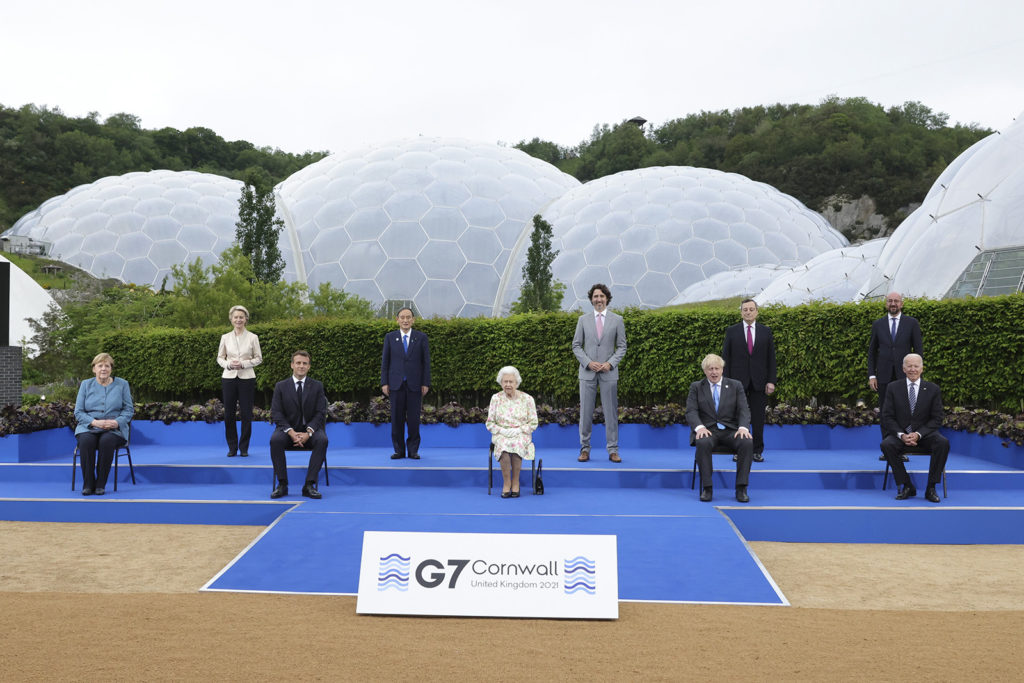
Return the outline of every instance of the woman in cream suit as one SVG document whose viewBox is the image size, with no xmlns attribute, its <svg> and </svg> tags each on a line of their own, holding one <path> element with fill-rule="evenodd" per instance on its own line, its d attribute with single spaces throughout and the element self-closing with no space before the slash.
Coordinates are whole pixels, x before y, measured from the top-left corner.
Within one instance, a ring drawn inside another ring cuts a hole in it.
<svg viewBox="0 0 1024 683">
<path fill-rule="evenodd" d="M 247 457 L 251 431 L 255 384 L 254 368 L 262 362 L 262 354 L 257 336 L 245 329 L 250 315 L 244 306 L 236 305 L 229 310 L 229 319 L 234 329 L 221 337 L 217 358 L 218 364 L 223 368 L 222 387 L 225 412 L 225 431 L 229 458 L 239 454 L 243 457 Z M 241 435 L 236 432 L 236 403 L 241 416 Z"/>
</svg>

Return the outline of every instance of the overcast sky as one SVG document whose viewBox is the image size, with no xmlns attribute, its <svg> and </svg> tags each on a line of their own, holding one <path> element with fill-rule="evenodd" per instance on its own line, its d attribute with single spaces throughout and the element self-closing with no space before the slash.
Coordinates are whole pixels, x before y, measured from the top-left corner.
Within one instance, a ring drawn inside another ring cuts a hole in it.
<svg viewBox="0 0 1024 683">
<path fill-rule="evenodd" d="M 656 125 L 693 113 L 779 102 L 816 104 L 829 95 L 862 96 L 888 107 L 914 99 L 959 121 L 1002 130 L 1024 109 L 1024 3 L 1019 0 L 932 1 L 908 0 L 727 2 L 568 0 L 466 1 L 452 0 L 349 2 L 310 0 L 98 1 L 82 3 L 38 0 L 5 4 L 0 13 L 0 104 L 14 108 L 29 103 L 58 107 L 69 116 L 126 112 L 140 117 L 143 128 L 205 126 L 230 140 L 240 139 L 293 152 L 345 149 L 398 137 L 441 135 L 512 144 L 534 136 L 571 146 L 588 137 L 593 126 L 641 115 Z"/>
</svg>

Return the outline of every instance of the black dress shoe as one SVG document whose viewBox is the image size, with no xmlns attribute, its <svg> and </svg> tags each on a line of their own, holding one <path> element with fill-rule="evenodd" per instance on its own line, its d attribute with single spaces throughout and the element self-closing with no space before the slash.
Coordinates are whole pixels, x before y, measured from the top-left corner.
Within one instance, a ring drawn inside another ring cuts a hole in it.
<svg viewBox="0 0 1024 683">
<path fill-rule="evenodd" d="M 227 453 L 227 457 L 234 457 L 238 454 L 234 451 L 230 451 Z"/>
<path fill-rule="evenodd" d="M 702 487 L 700 495 L 700 502 L 710 502 L 712 499 L 712 487 Z"/>
<path fill-rule="evenodd" d="M 511 493 L 510 491 L 503 491 L 501 494 L 501 498 L 510 498 L 512 494 Z"/>
<path fill-rule="evenodd" d="M 933 503 L 939 503 L 940 499 L 936 491 L 934 486 L 929 486 L 926 490 L 925 495 L 925 499 Z"/>
<path fill-rule="evenodd" d="M 750 499 L 747 493 L 747 486 L 736 486 L 736 498 L 737 502 L 744 503 L 748 503 Z"/>
<path fill-rule="evenodd" d="M 510 492 L 511 497 L 514 498 L 519 498 L 520 496 L 520 491 L 512 491 L 514 492 Z"/>
<path fill-rule="evenodd" d="M 762 453 L 754 453 L 753 456 L 753 461 L 756 462 L 764 462 L 764 458 Z"/>
<path fill-rule="evenodd" d="M 732 458 L 733 463 L 734 462 L 738 462 L 738 454 L 734 454 Z"/>
<path fill-rule="evenodd" d="M 896 500 L 905 500 L 916 496 L 916 489 L 912 486 L 907 485 L 902 487 L 896 497 L 895 496 Z"/>
<path fill-rule="evenodd" d="M 879 456 L 878 460 L 881 461 L 886 461 L 887 457 L 883 454 Z"/>
<path fill-rule="evenodd" d="M 246 452 L 242 452 L 238 454 L 241 457 L 247 457 L 250 455 Z"/>
<path fill-rule="evenodd" d="M 273 491 L 271 495 L 271 499 L 275 499 L 283 497 L 288 495 L 288 489 L 287 485 L 279 484 Z"/>
<path fill-rule="evenodd" d="M 105 489 L 102 487 L 97 487 L 93 490 L 94 495 L 101 496 L 105 494 Z"/>
<path fill-rule="evenodd" d="M 414 453 L 410 453 L 408 456 L 409 459 L 413 459 L 417 460 L 421 459 L 419 455 Z"/>
<path fill-rule="evenodd" d="M 81 492 L 83 496 L 89 496 L 93 495 L 94 492 L 92 488 L 83 488 Z"/>
<path fill-rule="evenodd" d="M 400 459 L 404 459 L 405 457 L 404 455 L 396 453 L 394 453 L 389 457 L 394 460 Z"/>
<path fill-rule="evenodd" d="M 308 484 L 302 488 L 302 496 L 307 497 L 313 499 L 322 499 L 322 494 L 317 490 L 317 486 L 314 484 Z"/>
</svg>

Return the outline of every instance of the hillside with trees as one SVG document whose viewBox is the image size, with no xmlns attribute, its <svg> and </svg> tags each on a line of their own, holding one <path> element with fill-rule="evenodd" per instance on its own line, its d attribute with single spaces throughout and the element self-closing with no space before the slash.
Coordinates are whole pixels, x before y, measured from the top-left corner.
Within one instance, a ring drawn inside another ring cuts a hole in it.
<svg viewBox="0 0 1024 683">
<path fill-rule="evenodd" d="M 645 167 L 673 165 L 711 168 L 740 174 L 771 185 L 818 211 L 837 200 L 870 196 L 893 229 L 902 217 L 901 208 L 921 202 L 938 175 L 964 150 L 994 131 L 973 125 L 948 125 L 948 116 L 915 101 L 887 109 L 864 98 L 829 98 L 817 105 L 778 104 L 692 114 L 643 130 L 632 122 L 595 126 L 589 139 L 574 147 L 563 147 L 538 138 L 518 143 L 515 147 L 555 165 L 584 182 L 613 173 Z"/>
<path fill-rule="evenodd" d="M 142 129 L 139 117 L 124 113 L 115 114 L 101 121 L 95 112 L 79 118 L 65 116 L 60 109 L 28 105 L 16 109 L 0 106 L 0 232 L 10 227 L 22 216 L 50 198 L 64 193 L 76 186 L 93 182 L 105 176 L 158 169 L 200 171 L 252 182 L 263 187 L 274 184 L 327 155 L 324 151 L 292 154 L 239 140 L 227 141 L 209 128 L 194 127 L 181 131 L 169 127 L 156 130 Z"/>
</svg>

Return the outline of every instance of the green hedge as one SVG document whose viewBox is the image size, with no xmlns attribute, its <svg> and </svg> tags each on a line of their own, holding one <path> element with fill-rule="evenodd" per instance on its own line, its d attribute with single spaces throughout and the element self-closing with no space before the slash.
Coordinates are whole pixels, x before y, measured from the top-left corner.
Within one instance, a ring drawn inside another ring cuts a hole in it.
<svg viewBox="0 0 1024 683">
<path fill-rule="evenodd" d="M 430 335 L 434 402 L 459 401 L 467 405 L 479 404 L 498 388 L 493 379 L 502 365 L 517 365 L 524 377 L 523 389 L 554 406 L 577 401 L 577 366 L 570 347 L 578 314 L 556 313 L 492 319 L 420 320 L 416 327 Z M 904 312 L 921 320 L 925 349 L 925 377 L 942 385 L 947 405 L 996 408 L 1013 413 L 1024 413 L 1024 389 L 1019 368 L 1024 346 L 1020 323 L 1024 318 L 1024 295 L 971 300 L 907 301 Z M 795 308 L 765 307 L 759 319 L 775 331 L 779 372 L 777 400 L 798 404 L 813 397 L 822 404 L 875 399 L 867 384 L 866 356 L 871 323 L 885 313 L 878 302 L 858 304 L 812 304 Z M 624 314 L 629 347 L 620 371 L 619 397 L 622 405 L 647 405 L 683 400 L 689 383 L 702 376 L 698 363 L 707 352 L 720 353 L 725 327 L 739 320 L 738 311 L 704 308 L 678 311 L 626 310 Z M 330 399 L 373 395 L 378 392 L 382 336 L 395 326 L 390 320 L 350 321 L 317 320 L 251 326 L 260 337 L 265 361 L 257 371 L 258 387 L 266 393 L 276 381 L 288 376 L 290 352 L 299 347 L 311 351 L 314 376 L 325 382 Z M 183 399 L 218 396 L 220 371 L 215 361 L 219 337 L 225 330 L 158 330 L 111 333 L 103 348 L 117 360 L 117 374 L 126 378 L 139 395 L 172 395 Z"/>
</svg>

